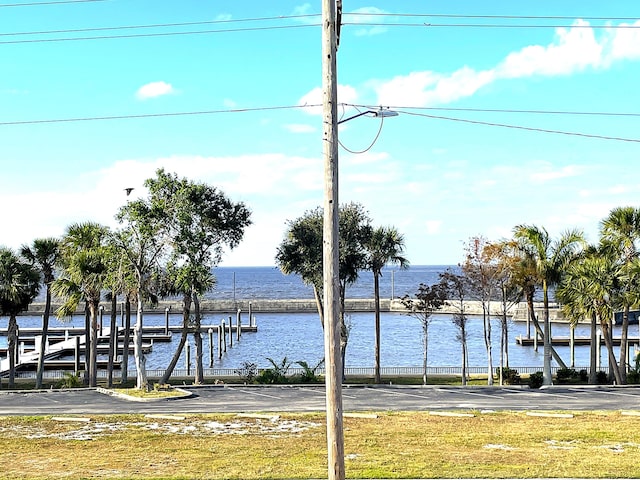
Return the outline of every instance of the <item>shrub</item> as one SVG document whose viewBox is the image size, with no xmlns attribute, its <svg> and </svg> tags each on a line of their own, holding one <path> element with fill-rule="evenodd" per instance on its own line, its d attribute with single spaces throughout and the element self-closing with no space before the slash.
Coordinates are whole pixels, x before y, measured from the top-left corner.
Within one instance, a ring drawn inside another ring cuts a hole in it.
<svg viewBox="0 0 640 480">
<path fill-rule="evenodd" d="M 588 376 L 589 378 L 588 371 L 585 369 L 581 369 L 579 372 L 579 377 L 582 382 L 588 382 Z"/>
<path fill-rule="evenodd" d="M 295 363 L 303 369 L 303 374 L 296 377 L 296 381 L 300 383 L 320 383 L 321 379 L 317 375 L 317 371 L 324 363 L 324 358 L 313 367 L 310 367 L 306 361 L 299 361 Z"/>
<path fill-rule="evenodd" d="M 520 376 L 517 370 L 505 367 L 502 367 L 502 377 L 504 385 L 519 385 L 521 381 Z M 497 375 L 499 376 L 500 370 L 498 367 L 497 371 Z"/>
<path fill-rule="evenodd" d="M 272 364 L 272 368 L 264 369 L 256 378 L 256 382 L 263 384 L 279 384 L 288 383 L 287 374 L 291 364 L 285 356 L 279 364 L 270 358 L 266 359 Z"/>
<path fill-rule="evenodd" d="M 82 381 L 80 379 L 80 373 L 76 374 L 65 372 L 63 375 L 63 379 L 60 383 L 60 388 L 74 388 L 78 387 L 82 385 Z"/>
<path fill-rule="evenodd" d="M 251 384 L 255 381 L 258 371 L 256 363 L 250 362 L 245 361 L 240 368 L 234 370 L 234 374 L 235 373 L 247 384 Z"/>
<path fill-rule="evenodd" d="M 596 374 L 596 380 L 597 384 L 608 384 L 608 376 L 606 372 L 602 371 L 598 371 Z"/>
<path fill-rule="evenodd" d="M 540 388 L 543 384 L 543 372 L 535 372 L 529 376 L 529 384 L 530 388 L 535 389 Z"/>
<path fill-rule="evenodd" d="M 571 368 L 559 368 L 556 374 L 556 379 L 558 383 L 568 383 L 573 382 L 578 380 L 579 376 L 575 369 Z"/>
</svg>

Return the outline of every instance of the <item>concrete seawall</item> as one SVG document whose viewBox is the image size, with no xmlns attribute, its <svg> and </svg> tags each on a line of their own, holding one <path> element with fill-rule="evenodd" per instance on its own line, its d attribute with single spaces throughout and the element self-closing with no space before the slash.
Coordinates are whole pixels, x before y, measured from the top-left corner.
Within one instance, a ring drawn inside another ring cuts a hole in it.
<svg viewBox="0 0 640 480">
<path fill-rule="evenodd" d="M 250 308 L 253 313 L 317 313 L 316 301 L 312 299 L 281 299 L 277 300 L 265 299 L 244 299 L 242 300 L 201 300 L 201 309 L 203 313 L 224 313 L 235 314 L 239 308 L 243 312 L 248 312 Z M 169 308 L 172 315 L 180 314 L 182 310 L 182 305 L 180 301 L 162 301 L 154 306 L 145 306 L 145 313 L 162 314 Z M 374 299 L 345 299 L 346 312 L 374 312 Z M 401 313 L 406 311 L 400 300 L 381 299 L 380 306 L 382 312 L 396 312 Z M 526 303 L 522 302 L 510 308 L 508 313 L 514 320 L 525 321 L 527 309 Z M 482 315 L 483 311 L 481 301 L 465 301 L 465 312 L 469 315 Z M 44 303 L 33 303 L 24 315 L 42 315 L 44 308 Z M 554 304 L 549 316 L 552 321 L 563 321 L 560 310 Z M 450 314 L 457 312 L 457 308 L 451 305 L 447 305 L 438 312 Z M 492 315 L 499 315 L 502 307 L 496 302 L 491 303 Z M 104 315 L 110 315 L 110 303 L 104 302 Z M 535 304 L 536 310 L 541 318 L 541 304 Z M 54 313 L 58 305 L 54 303 L 52 307 L 52 313 Z M 132 306 L 132 314 L 135 315 L 135 306 Z M 77 314 L 82 314 L 82 309 L 78 309 Z M 118 315 L 122 306 L 118 305 Z"/>
</svg>

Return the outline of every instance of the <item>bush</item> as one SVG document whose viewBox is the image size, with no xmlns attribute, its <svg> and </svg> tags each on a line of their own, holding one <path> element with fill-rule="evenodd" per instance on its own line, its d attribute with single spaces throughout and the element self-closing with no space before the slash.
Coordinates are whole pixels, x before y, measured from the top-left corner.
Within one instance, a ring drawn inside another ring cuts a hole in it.
<svg viewBox="0 0 640 480">
<path fill-rule="evenodd" d="M 596 374 L 596 383 L 601 385 L 608 384 L 608 376 L 606 372 L 602 371 L 598 371 Z"/>
<path fill-rule="evenodd" d="M 295 363 L 303 369 L 303 374 L 296 377 L 295 381 L 302 383 L 320 383 L 321 379 L 317 375 L 317 371 L 324 363 L 324 359 L 323 359 L 314 366 L 315 367 L 310 367 L 308 363 L 304 361 L 299 361 Z"/>
<path fill-rule="evenodd" d="M 579 379 L 579 374 L 572 368 L 559 368 L 556 374 L 556 379 L 558 383 L 564 384 L 574 382 Z"/>
<path fill-rule="evenodd" d="M 255 381 L 258 371 L 256 363 L 250 362 L 245 361 L 240 368 L 234 370 L 234 374 L 235 373 L 247 384 L 251 384 Z"/>
<path fill-rule="evenodd" d="M 505 367 L 502 367 L 502 374 L 503 384 L 508 385 L 519 385 L 521 381 L 520 376 L 517 370 Z M 498 378 L 500 373 L 500 369 L 498 367 L 497 372 Z"/>
<path fill-rule="evenodd" d="M 291 364 L 285 356 L 282 361 L 278 364 L 271 358 L 266 359 L 272 364 L 272 368 L 265 369 L 256 377 L 256 381 L 261 384 L 283 384 L 288 383 L 287 374 Z"/>
<path fill-rule="evenodd" d="M 535 389 L 536 389 L 540 388 L 543 384 L 543 372 L 535 372 L 535 373 L 529 375 L 529 384 L 530 388 Z"/>
<path fill-rule="evenodd" d="M 588 371 L 585 369 L 581 369 L 579 372 L 579 377 L 582 382 L 588 382 L 589 374 L 588 376 Z"/>
<path fill-rule="evenodd" d="M 630 384 L 640 384 L 640 372 L 638 371 L 633 370 L 628 373 L 627 378 L 627 383 Z"/>
<path fill-rule="evenodd" d="M 63 379 L 58 386 L 61 388 L 75 388 L 81 386 L 82 382 L 80 378 L 80 373 L 76 374 L 65 372 L 63 375 Z"/>
</svg>

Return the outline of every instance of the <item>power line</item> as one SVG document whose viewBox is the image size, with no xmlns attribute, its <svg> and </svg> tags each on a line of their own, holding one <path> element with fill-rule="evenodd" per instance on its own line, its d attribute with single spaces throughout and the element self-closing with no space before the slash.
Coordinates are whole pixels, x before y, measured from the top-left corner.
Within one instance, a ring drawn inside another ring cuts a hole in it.
<svg viewBox="0 0 640 480">
<path fill-rule="evenodd" d="M 524 15 L 485 15 L 463 14 L 447 14 L 427 13 L 423 14 L 413 13 L 385 13 L 381 12 L 375 13 L 353 12 L 349 13 L 345 13 L 344 16 L 383 17 L 424 17 L 447 18 L 490 19 L 514 19 L 518 20 L 522 19 L 539 20 L 575 20 L 577 17 L 583 20 L 600 21 L 611 21 L 615 20 L 630 21 L 636 21 L 640 19 L 639 17 L 602 17 L 580 16 L 546 16 Z"/>
<path fill-rule="evenodd" d="M 51 5 L 64 4 L 85 3 L 106 1 L 108 0 L 53 0 L 51 1 L 46 1 L 25 3 L 5 4 L 0 4 L 0 8 L 5 7 L 19 7 L 30 6 Z"/>
<path fill-rule="evenodd" d="M 236 109 L 195 111 L 181 112 L 166 112 L 147 114 L 120 115 L 108 116 L 80 117 L 32 120 L 10 121 L 0 122 L 0 126 L 23 125 L 65 123 L 95 121 L 120 120 L 129 119 L 154 118 L 166 117 L 187 116 L 206 115 L 232 113 L 238 113 L 264 111 L 285 110 L 321 107 L 319 103 L 309 105 L 283 106 L 260 107 Z"/>
<path fill-rule="evenodd" d="M 239 19 L 230 19 L 206 21 L 181 22 L 177 23 L 150 24 L 134 25 L 123 25 L 107 27 L 92 27 L 84 28 L 21 32 L 0 33 L 0 36 L 38 35 L 69 33 L 91 32 L 104 31 L 112 31 L 132 29 L 164 28 L 203 25 L 254 22 L 295 19 L 313 17 L 317 17 L 317 14 L 308 14 L 306 15 L 299 15 L 268 17 L 247 18 Z M 94 2 L 99 0 L 90 0 Z"/>
<path fill-rule="evenodd" d="M 397 111 L 407 115 L 417 116 L 435 119 L 459 122 L 496 127 L 515 129 L 545 133 L 573 136 L 606 140 L 640 143 L 640 139 L 627 138 L 585 133 L 556 130 L 518 125 L 497 123 L 466 119 L 433 115 L 406 111 Z"/>
<path fill-rule="evenodd" d="M 486 113 L 532 114 L 535 115 L 565 115 L 588 116 L 597 116 L 640 117 L 640 113 L 630 112 L 613 112 L 591 111 L 548 110 L 538 110 L 524 109 L 525 110 L 514 109 L 471 108 L 453 107 L 421 107 L 385 105 L 385 107 L 394 110 L 416 110 L 439 111 L 471 112 Z M 369 106 L 358 104 L 343 104 L 346 106 L 357 108 L 369 108 Z"/>
<path fill-rule="evenodd" d="M 228 29 L 175 32 L 146 33 L 121 35 L 114 35 L 87 37 L 60 38 L 42 39 L 13 40 L 5 41 L 0 41 L 0 44 L 17 44 L 34 43 L 57 42 L 114 39 L 134 38 L 151 37 L 161 37 L 181 35 L 191 35 L 238 32 L 257 31 L 302 28 L 314 26 L 317 27 L 317 24 L 302 24 L 300 25 L 270 26 Z"/>
<path fill-rule="evenodd" d="M 557 24 L 496 24 L 474 23 L 462 23 L 458 24 L 448 23 L 385 23 L 353 22 L 343 22 L 343 25 L 357 26 L 361 27 L 365 26 L 370 27 L 416 27 L 429 28 L 433 27 L 438 28 L 526 28 L 570 28 L 593 29 L 640 29 L 640 25 L 602 25 L 580 24 L 563 25 Z"/>
</svg>

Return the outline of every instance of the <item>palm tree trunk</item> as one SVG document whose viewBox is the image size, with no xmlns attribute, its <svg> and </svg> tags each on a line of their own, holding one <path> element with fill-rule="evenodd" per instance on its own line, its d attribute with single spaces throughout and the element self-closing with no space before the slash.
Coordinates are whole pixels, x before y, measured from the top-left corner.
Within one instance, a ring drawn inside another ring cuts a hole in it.
<svg viewBox="0 0 640 480">
<path fill-rule="evenodd" d="M 423 348 L 424 346 L 423 355 L 423 385 L 427 385 L 427 380 L 428 358 L 428 322 L 424 320 L 423 325 Z"/>
<path fill-rule="evenodd" d="M 378 272 L 374 272 L 374 299 L 375 321 L 375 343 L 374 347 L 375 353 L 375 384 L 381 384 L 380 361 L 380 306 L 379 283 L 379 277 Z"/>
<path fill-rule="evenodd" d="M 629 303 L 625 303 L 623 314 L 623 320 L 621 332 L 620 353 L 620 364 L 619 362 L 621 380 L 622 384 L 627 384 L 627 367 L 628 359 L 627 361 L 628 343 L 629 315 L 630 308 L 628 304 Z"/>
<path fill-rule="evenodd" d="M 190 314 L 191 298 L 189 294 L 183 294 L 183 321 L 181 335 L 179 343 L 169 364 L 160 380 L 160 384 L 167 384 L 178 362 L 187 340 L 189 331 L 189 318 Z"/>
<path fill-rule="evenodd" d="M 194 340 L 196 352 L 196 359 L 195 384 L 200 384 L 204 383 L 203 356 L 203 345 L 201 331 L 201 316 L 199 299 L 197 293 L 193 292 L 193 298 L 195 314 Z"/>
<path fill-rule="evenodd" d="M 42 330 L 41 345 L 40 343 L 35 389 L 41 389 L 43 381 L 44 359 L 46 352 L 46 348 L 48 333 L 49 322 L 51 303 L 51 299 L 50 284 L 46 284 L 46 289 L 45 306 L 42 319 Z"/>
<path fill-rule="evenodd" d="M 90 374 L 91 370 L 90 359 L 91 326 L 90 314 L 89 307 L 87 302 L 85 302 L 85 346 L 84 350 L 85 362 L 85 369 L 84 373 L 83 384 L 87 386 L 90 385 Z"/>
<path fill-rule="evenodd" d="M 97 312 L 98 306 L 92 302 L 89 304 L 90 326 L 90 334 L 89 365 L 89 386 L 93 387 L 97 386 L 97 354 L 98 332 Z"/>
<path fill-rule="evenodd" d="M 595 313 L 592 313 L 591 317 L 590 346 L 590 359 L 589 384 L 594 385 L 597 383 L 597 356 L 601 353 L 597 351 L 597 317 Z"/>
<path fill-rule="evenodd" d="M 548 289 L 546 279 L 543 279 L 543 302 L 544 307 L 543 316 L 544 323 L 543 340 L 544 344 L 543 355 L 543 385 L 548 386 L 552 385 L 551 362 L 551 341 L 549 333 L 550 333 L 549 307 L 548 294 Z"/>
<path fill-rule="evenodd" d="M 10 389 L 14 387 L 15 379 L 16 358 L 17 342 L 17 322 L 15 314 L 11 314 L 9 319 L 8 330 L 8 346 L 9 368 L 9 373 L 8 386 Z"/>
<path fill-rule="evenodd" d="M 610 325 L 606 322 L 602 323 L 602 319 L 600 319 L 601 328 L 603 333 L 603 336 L 607 350 L 610 368 L 614 376 L 615 380 L 618 384 L 622 381 L 618 364 L 614 352 L 612 339 Z"/>
<path fill-rule="evenodd" d="M 487 356 L 488 377 L 487 379 L 488 385 L 493 385 L 493 361 L 492 356 L 491 333 L 491 324 L 490 307 L 491 301 L 486 299 L 483 303 L 483 329 L 485 345 Z"/>
</svg>

